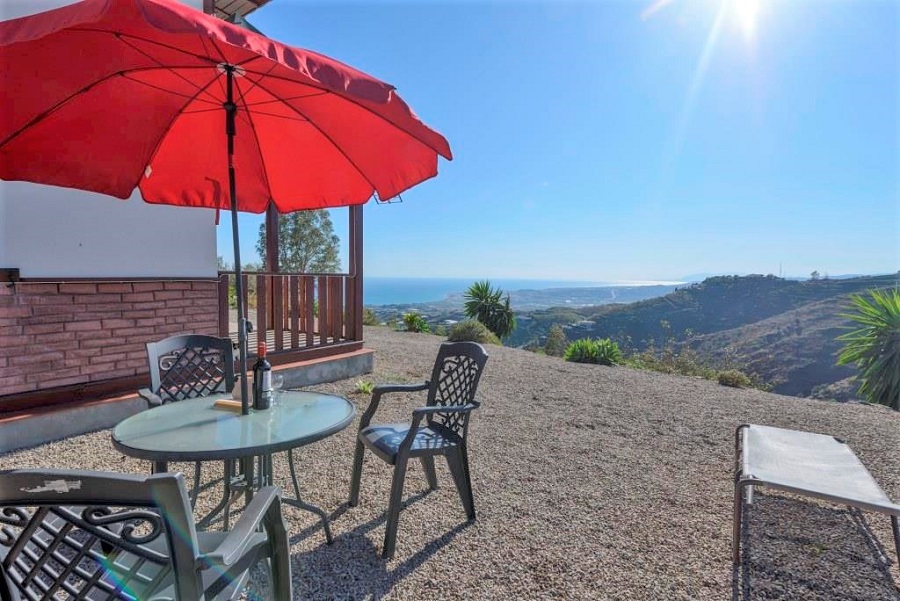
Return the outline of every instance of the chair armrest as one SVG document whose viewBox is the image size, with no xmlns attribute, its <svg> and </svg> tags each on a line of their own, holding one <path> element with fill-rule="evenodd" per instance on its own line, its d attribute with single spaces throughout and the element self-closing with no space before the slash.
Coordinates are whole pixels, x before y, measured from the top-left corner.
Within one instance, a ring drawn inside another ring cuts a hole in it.
<svg viewBox="0 0 900 601">
<path fill-rule="evenodd" d="M 152 392 L 149 388 L 143 388 L 138 391 L 139 396 L 146 400 L 150 407 L 161 405 L 163 404 L 162 398 Z"/>
<path fill-rule="evenodd" d="M 241 558 L 267 516 L 274 513 L 274 517 L 281 518 L 280 497 L 280 488 L 272 486 L 268 486 L 260 489 L 246 507 L 235 525 L 214 551 L 204 554 L 204 560 L 223 566 L 229 566 Z"/>
<path fill-rule="evenodd" d="M 420 419 L 425 416 L 440 413 L 468 413 L 480 407 L 480 403 L 474 400 L 472 403 L 462 406 L 452 406 L 448 407 L 442 406 L 430 406 L 417 408 L 413 410 L 413 415 L 414 421 L 416 418 Z"/>
<path fill-rule="evenodd" d="M 428 380 L 420 384 L 390 384 L 376 385 L 373 390 L 372 397 L 369 405 L 361 417 L 359 429 L 363 429 L 369 425 L 374 414 L 379 406 L 382 395 L 391 393 L 408 392 L 417 392 L 427 390 L 431 384 Z"/>
</svg>

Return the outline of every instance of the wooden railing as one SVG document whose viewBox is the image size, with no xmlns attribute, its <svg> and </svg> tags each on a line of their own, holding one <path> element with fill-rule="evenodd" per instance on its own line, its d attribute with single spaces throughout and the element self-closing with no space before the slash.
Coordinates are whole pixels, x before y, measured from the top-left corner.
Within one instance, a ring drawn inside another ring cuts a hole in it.
<svg viewBox="0 0 900 601">
<path fill-rule="evenodd" d="M 247 298 L 247 317 L 254 325 L 253 331 L 248 337 L 248 348 L 251 355 L 256 353 L 258 341 L 265 339 L 269 355 L 287 354 L 324 356 L 328 354 L 327 348 L 362 341 L 362 308 L 361 287 L 357 276 L 349 274 L 292 274 L 261 272 L 242 273 L 244 291 Z M 219 335 L 237 340 L 237 309 L 234 288 L 235 272 L 219 272 Z M 291 360 L 287 355 L 282 360 Z"/>
</svg>

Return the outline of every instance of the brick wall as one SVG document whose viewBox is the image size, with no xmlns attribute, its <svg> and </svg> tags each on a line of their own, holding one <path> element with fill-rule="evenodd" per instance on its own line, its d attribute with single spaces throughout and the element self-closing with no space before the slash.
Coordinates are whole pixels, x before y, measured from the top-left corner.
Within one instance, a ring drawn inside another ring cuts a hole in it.
<svg viewBox="0 0 900 601">
<path fill-rule="evenodd" d="M 183 332 L 218 335 L 217 285 L 215 281 L 147 281 L 135 282 L 19 283 L 12 287 L 0 283 L 0 406 L 4 396 L 113 379 L 140 376 L 148 372 L 145 343 Z"/>
</svg>

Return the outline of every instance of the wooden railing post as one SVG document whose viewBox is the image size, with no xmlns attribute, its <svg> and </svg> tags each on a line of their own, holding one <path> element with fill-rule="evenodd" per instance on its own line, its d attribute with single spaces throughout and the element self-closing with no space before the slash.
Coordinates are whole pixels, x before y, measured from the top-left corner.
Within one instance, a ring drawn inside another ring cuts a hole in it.
<svg viewBox="0 0 900 601">
<path fill-rule="evenodd" d="M 363 289 L 363 205 L 357 205 L 349 207 L 349 236 L 350 240 L 349 257 L 349 270 L 350 276 L 347 286 L 353 286 L 352 303 L 346 310 L 353 312 L 353 317 L 349 321 L 353 332 L 348 332 L 347 338 L 357 341 L 363 340 L 363 326 L 362 321 L 364 300 Z"/>
</svg>

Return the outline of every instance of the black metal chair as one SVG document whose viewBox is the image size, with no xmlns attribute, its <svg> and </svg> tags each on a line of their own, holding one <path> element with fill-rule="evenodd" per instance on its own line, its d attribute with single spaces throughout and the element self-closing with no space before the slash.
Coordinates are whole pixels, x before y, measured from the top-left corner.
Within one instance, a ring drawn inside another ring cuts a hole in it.
<svg viewBox="0 0 900 601">
<path fill-rule="evenodd" d="M 433 457 L 442 454 L 446 459 L 468 518 L 473 521 L 476 517 L 469 470 L 467 448 L 467 432 L 470 413 L 481 405 L 475 398 L 476 389 L 488 356 L 483 347 L 472 341 L 441 344 L 430 380 L 422 384 L 404 385 L 380 385 L 375 387 L 370 404 L 361 418 L 355 453 L 349 503 L 352 508 L 358 504 L 360 483 L 365 447 L 394 468 L 384 541 L 383 556 L 389 559 L 394 554 L 398 521 L 407 464 L 409 459 L 418 457 L 423 465 L 430 489 L 437 489 L 437 482 Z M 428 390 L 426 405 L 414 410 L 411 423 L 369 425 L 384 393 L 413 392 Z"/>
<path fill-rule="evenodd" d="M 0 471 L 0 566 L 5 582 L 0 585 L 4 600 L 125 599 L 178 599 L 182 601 L 234 599 L 244 590 L 250 569 L 261 561 L 269 563 L 269 589 L 272 600 L 291 599 L 291 583 L 289 546 L 277 487 L 262 488 L 253 498 L 230 532 L 196 532 L 183 477 L 180 473 L 145 476 L 88 471 L 35 469 Z"/>
<path fill-rule="evenodd" d="M 170 337 L 160 341 L 147 343 L 147 349 L 151 382 L 150 388 L 140 390 L 139 394 L 152 407 L 166 403 L 201 397 L 223 392 L 231 392 L 235 386 L 233 343 L 229 338 L 220 338 L 206 335 L 189 334 Z M 197 462 L 195 467 L 191 500 L 193 506 L 200 491 L 201 463 Z M 230 477 L 234 471 L 233 462 L 225 462 L 225 476 Z"/>
</svg>

